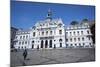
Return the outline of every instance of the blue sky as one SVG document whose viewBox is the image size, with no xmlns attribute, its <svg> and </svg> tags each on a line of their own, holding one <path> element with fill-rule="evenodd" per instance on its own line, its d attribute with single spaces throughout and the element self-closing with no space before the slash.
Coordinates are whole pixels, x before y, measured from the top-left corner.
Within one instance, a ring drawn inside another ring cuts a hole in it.
<svg viewBox="0 0 100 67">
<path fill-rule="evenodd" d="M 54 4 L 47 3 L 31 2 L 15 1 L 11 1 L 11 26 L 18 28 L 28 29 L 29 28 L 33 26 L 37 21 L 41 20 L 45 20 L 47 13 L 48 9 L 50 8 L 52 11 L 52 18 L 62 18 L 62 19 L 64 23 L 64 24 L 69 25 L 71 21 L 75 20 L 80 22 L 82 19 L 86 18 L 90 20 L 94 20 L 95 18 L 95 7 L 93 6 L 78 5 L 64 4 L 58 4 L 52 3 Z"/>
</svg>

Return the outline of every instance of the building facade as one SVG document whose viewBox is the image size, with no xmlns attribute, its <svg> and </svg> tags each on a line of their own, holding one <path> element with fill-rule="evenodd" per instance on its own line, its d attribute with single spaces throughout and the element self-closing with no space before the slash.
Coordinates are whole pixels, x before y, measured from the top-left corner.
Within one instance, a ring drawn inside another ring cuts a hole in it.
<svg viewBox="0 0 100 67">
<path fill-rule="evenodd" d="M 65 32 L 66 38 L 66 47 L 75 47 L 73 48 L 82 47 L 93 47 L 93 42 L 91 37 L 92 35 L 90 30 L 90 26 L 88 25 L 77 25 L 79 26 L 75 25 L 77 26 L 70 26 L 66 28 L 66 34 Z"/>
<path fill-rule="evenodd" d="M 11 43 L 10 48 L 14 48 L 14 42 L 15 44 L 14 40 L 16 35 L 16 31 L 18 31 L 18 29 L 13 27 L 11 27 L 11 29 L 10 36 L 11 34 L 10 43 Z"/>
<path fill-rule="evenodd" d="M 52 14 L 51 10 L 48 10 L 48 13 L 46 19 L 41 21 L 38 21 L 31 29 L 27 30 L 19 30 L 16 32 L 16 36 L 14 40 L 15 44 L 14 42 L 14 47 L 17 49 L 37 49 L 35 48 L 44 49 L 60 48 L 78 48 L 82 47 L 84 48 L 89 47 L 93 47 L 93 43 L 91 37 L 92 33 L 91 35 L 89 23 L 84 23 L 76 25 L 72 25 L 66 26 L 65 25 L 62 20 L 61 18 L 54 19 L 52 18 Z"/>
</svg>

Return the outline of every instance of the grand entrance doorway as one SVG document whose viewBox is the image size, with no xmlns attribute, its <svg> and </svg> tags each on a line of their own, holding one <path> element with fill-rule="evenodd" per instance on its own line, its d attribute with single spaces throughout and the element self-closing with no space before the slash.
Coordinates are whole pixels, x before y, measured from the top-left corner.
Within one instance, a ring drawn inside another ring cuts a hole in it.
<svg viewBox="0 0 100 67">
<path fill-rule="evenodd" d="M 46 39 L 45 44 L 45 48 L 49 47 L 48 46 L 48 41 Z"/>
<path fill-rule="evenodd" d="M 41 42 L 41 48 L 43 48 L 43 39 Z"/>
<path fill-rule="evenodd" d="M 52 48 L 52 40 L 50 40 L 49 45 L 50 48 Z"/>
<path fill-rule="evenodd" d="M 49 48 L 47 47 L 52 48 L 52 40 L 47 41 L 49 40 L 43 40 L 45 41 L 41 40 L 41 48 Z"/>
</svg>

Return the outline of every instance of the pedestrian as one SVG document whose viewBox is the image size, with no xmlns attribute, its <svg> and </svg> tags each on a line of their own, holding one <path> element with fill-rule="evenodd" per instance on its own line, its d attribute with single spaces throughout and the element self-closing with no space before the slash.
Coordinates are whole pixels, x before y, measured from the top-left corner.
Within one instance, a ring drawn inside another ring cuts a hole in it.
<svg viewBox="0 0 100 67">
<path fill-rule="evenodd" d="M 54 50 L 56 47 L 56 45 L 54 45 Z"/>
<path fill-rule="evenodd" d="M 23 53 L 24 59 L 25 60 L 26 60 L 27 54 L 28 54 L 26 48 Z"/>
<path fill-rule="evenodd" d="M 37 50 L 39 50 L 39 44 L 37 47 Z"/>
</svg>

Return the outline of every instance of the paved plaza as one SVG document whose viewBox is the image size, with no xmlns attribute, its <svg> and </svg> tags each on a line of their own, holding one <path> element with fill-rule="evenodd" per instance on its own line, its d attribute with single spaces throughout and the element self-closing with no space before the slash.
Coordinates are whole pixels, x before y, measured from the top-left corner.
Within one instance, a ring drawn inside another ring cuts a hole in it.
<svg viewBox="0 0 100 67">
<path fill-rule="evenodd" d="M 28 53 L 27 60 L 24 60 L 23 55 L 23 51 L 11 52 L 11 67 L 20 66 L 34 65 L 38 65 L 51 64 L 67 63 L 69 63 L 82 62 L 95 61 L 95 49 L 93 48 L 80 48 L 74 49 L 76 48 L 72 49 L 67 49 L 63 48 L 65 49 L 49 49 L 35 50 L 37 49 L 33 50 L 28 50 Z"/>
</svg>

